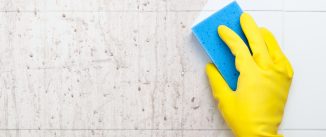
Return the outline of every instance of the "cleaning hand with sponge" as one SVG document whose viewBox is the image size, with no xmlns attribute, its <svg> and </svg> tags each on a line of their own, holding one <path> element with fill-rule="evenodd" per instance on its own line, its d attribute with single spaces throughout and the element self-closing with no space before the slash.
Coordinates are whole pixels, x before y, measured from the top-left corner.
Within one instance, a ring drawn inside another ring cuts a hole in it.
<svg viewBox="0 0 326 137">
<path fill-rule="evenodd" d="M 219 101 L 218 107 L 227 124 L 237 137 L 281 137 L 282 135 L 278 134 L 278 127 L 280 124 L 282 119 L 287 98 L 293 75 L 293 70 L 288 60 L 281 50 L 275 38 L 270 31 L 265 28 L 259 28 L 249 14 L 243 13 L 240 18 L 240 23 L 243 31 L 247 39 L 252 52 L 251 54 L 245 42 L 234 32 L 226 26 L 222 25 L 218 26 L 218 34 L 230 49 L 235 58 L 235 65 L 240 74 L 238 80 L 237 89 L 233 92 L 214 65 L 210 63 L 206 65 L 206 70 L 212 90 L 214 98 Z"/>
<path fill-rule="evenodd" d="M 213 63 L 207 63 L 206 70 L 211 87 L 214 99 L 218 100 L 218 107 L 227 124 L 231 129 L 235 136 L 240 137 L 283 137 L 278 132 L 278 128 L 281 123 L 287 98 L 293 75 L 293 70 L 290 63 L 281 50 L 275 38 L 271 32 L 265 28 L 258 27 L 252 17 L 246 13 L 241 13 L 239 19 L 240 24 L 242 31 L 236 30 L 236 32 L 225 25 L 220 25 L 214 30 L 221 41 L 223 41 L 234 57 L 234 63 L 236 71 L 240 74 L 236 79 L 237 83 L 234 88 L 230 85 L 235 85 L 226 80 L 225 70 L 219 69 L 224 67 L 213 59 Z M 201 43 L 209 54 L 215 54 L 212 49 L 222 45 L 211 45 L 207 46 L 207 43 Z M 200 27 L 194 29 L 196 37 L 202 40 L 203 33 L 199 35 Z M 217 60 L 221 60 L 221 57 L 225 57 L 224 52 L 228 54 L 225 49 L 223 52 L 217 52 L 221 55 L 215 55 Z M 243 31 L 245 38 L 241 37 Z M 232 26 L 235 28 L 240 28 Z"/>
</svg>

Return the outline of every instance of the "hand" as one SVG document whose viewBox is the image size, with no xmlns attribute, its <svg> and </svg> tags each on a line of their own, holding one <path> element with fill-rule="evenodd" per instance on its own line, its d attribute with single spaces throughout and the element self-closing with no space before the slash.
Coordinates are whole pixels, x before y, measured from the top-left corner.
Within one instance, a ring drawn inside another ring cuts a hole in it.
<svg viewBox="0 0 326 137">
<path fill-rule="evenodd" d="M 278 128 L 282 119 L 287 98 L 293 75 L 293 70 L 288 60 L 281 50 L 276 40 L 270 31 L 264 28 L 258 28 L 256 24 L 250 15 L 244 12 L 241 16 L 240 21 L 242 29 L 246 36 L 253 54 L 252 55 L 246 45 L 239 36 L 226 26 L 218 26 L 218 33 L 221 38 L 228 46 L 235 57 L 235 61 L 236 67 L 240 74 L 236 91 L 232 91 L 214 65 L 210 63 L 207 65 L 206 70 L 212 90 L 214 98 L 219 101 L 218 107 L 227 124 L 231 129 L 234 134 L 238 137 L 282 137 L 278 133 Z"/>
</svg>

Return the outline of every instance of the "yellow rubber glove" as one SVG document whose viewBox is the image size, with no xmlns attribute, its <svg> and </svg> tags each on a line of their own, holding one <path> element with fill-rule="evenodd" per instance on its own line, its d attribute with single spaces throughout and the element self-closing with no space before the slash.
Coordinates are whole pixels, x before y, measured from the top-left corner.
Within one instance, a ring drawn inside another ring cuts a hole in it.
<svg viewBox="0 0 326 137">
<path fill-rule="evenodd" d="M 213 64 L 207 64 L 206 71 L 212 88 L 212 92 L 215 99 L 219 101 L 218 107 L 227 124 L 231 129 L 234 134 L 238 137 L 281 137 L 283 136 L 278 134 L 278 128 L 282 119 L 287 98 L 293 75 L 293 70 L 288 60 L 282 52 L 271 32 L 264 28 L 258 28 L 256 24 L 250 15 L 246 13 L 243 13 L 240 18 L 241 26 L 247 38 L 252 52 L 252 56 L 246 45 L 239 36 L 226 26 L 218 26 L 218 34 L 228 46 L 235 57 L 235 61 L 236 67 L 240 74 L 236 91 L 232 91 L 229 87 Z"/>
</svg>

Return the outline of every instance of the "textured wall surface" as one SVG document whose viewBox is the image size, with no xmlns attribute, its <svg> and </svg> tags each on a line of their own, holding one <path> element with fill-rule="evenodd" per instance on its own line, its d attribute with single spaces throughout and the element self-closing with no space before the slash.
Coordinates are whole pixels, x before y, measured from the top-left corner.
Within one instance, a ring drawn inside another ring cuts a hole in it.
<svg viewBox="0 0 326 137">
<path fill-rule="evenodd" d="M 192 35 L 190 29 L 192 24 L 208 0 L 44 0 L 0 0 L 0 137 L 96 137 L 128 137 L 132 136 L 139 137 L 233 137 L 215 106 L 204 71 L 205 65 L 209 60 Z M 302 107 L 308 109 L 307 113 L 301 113 L 295 116 L 291 113 L 286 115 L 286 123 L 281 131 L 288 136 L 299 137 L 313 136 L 318 137 L 326 136 L 326 122 L 325 118 L 318 121 L 326 113 L 325 102 L 322 98 L 326 95 L 322 87 L 324 83 L 322 77 L 326 77 L 325 70 L 325 62 L 320 68 L 321 60 L 325 60 L 326 56 L 321 49 L 325 49 L 326 3 L 322 0 L 277 0 L 271 1 L 263 0 L 257 1 L 239 0 L 246 10 L 256 18 L 258 23 L 266 26 L 273 31 L 296 68 L 299 76 L 294 83 L 294 89 L 297 93 L 290 96 L 299 96 L 303 99 L 300 105 L 292 104 L 291 112 L 301 111 Z M 305 98 L 317 101 L 311 103 L 305 101 Z M 305 94 L 310 90 L 314 95 Z M 299 82 L 305 78 L 309 82 Z M 287 48 L 295 45 L 300 48 Z M 302 60 L 301 56 L 306 56 L 306 60 Z M 312 67 L 317 67 L 312 71 L 308 69 Z M 310 63 L 310 67 L 306 67 L 306 63 Z"/>
</svg>

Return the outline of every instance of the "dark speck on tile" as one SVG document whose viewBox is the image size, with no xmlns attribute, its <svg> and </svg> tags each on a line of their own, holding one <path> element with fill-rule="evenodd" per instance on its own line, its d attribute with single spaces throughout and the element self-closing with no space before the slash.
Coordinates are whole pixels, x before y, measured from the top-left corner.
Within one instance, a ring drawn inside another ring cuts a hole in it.
<svg viewBox="0 0 326 137">
<path fill-rule="evenodd" d="M 200 106 L 196 106 L 191 108 L 195 109 L 194 110 L 198 109 Z"/>
<path fill-rule="evenodd" d="M 194 102 L 195 98 L 196 97 L 192 97 L 191 102 Z"/>
<path fill-rule="evenodd" d="M 143 6 L 145 6 L 149 5 L 149 2 L 145 2 L 147 3 L 143 3 Z"/>
</svg>

